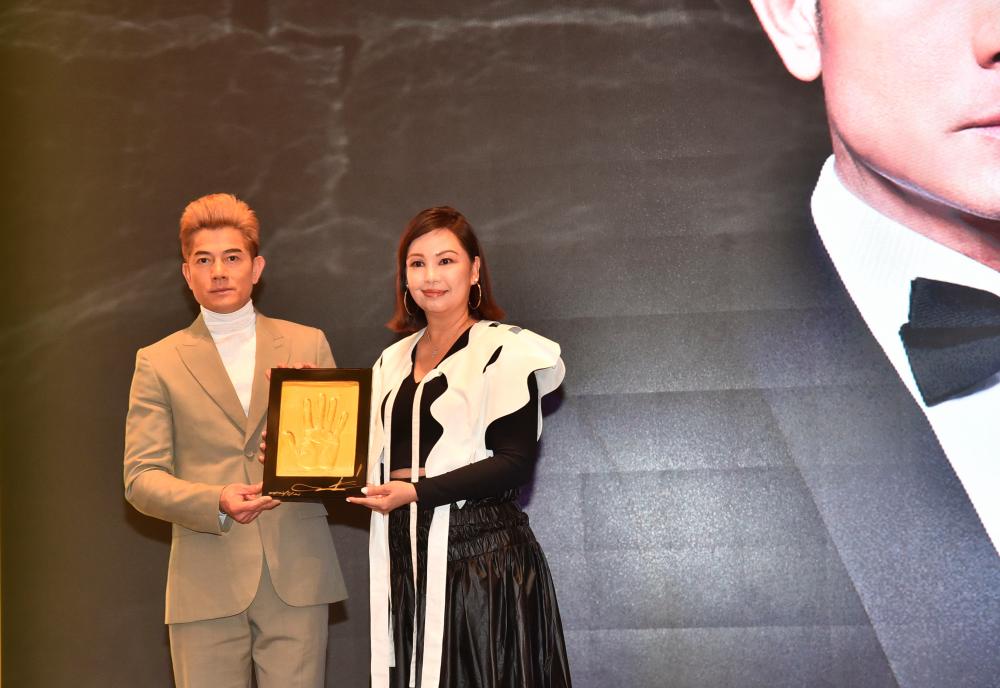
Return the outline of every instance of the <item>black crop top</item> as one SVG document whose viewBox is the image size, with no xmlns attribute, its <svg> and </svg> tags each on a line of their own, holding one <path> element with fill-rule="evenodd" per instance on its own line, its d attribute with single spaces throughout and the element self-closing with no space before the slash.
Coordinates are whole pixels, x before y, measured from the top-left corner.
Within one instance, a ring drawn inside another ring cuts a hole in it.
<svg viewBox="0 0 1000 688">
<path fill-rule="evenodd" d="M 485 446 L 494 452 L 492 457 L 434 477 L 423 477 L 415 485 L 419 508 L 431 508 L 465 499 L 479 499 L 500 494 L 530 481 L 537 454 L 537 427 L 538 399 L 537 383 L 533 374 L 528 377 L 529 400 L 522 408 L 489 424 L 485 434 Z M 412 411 L 417 384 L 412 373 L 400 384 L 392 409 L 392 435 L 390 439 L 390 470 L 412 467 Z M 430 413 L 430 406 L 447 390 L 447 377 L 439 376 L 425 382 L 420 408 L 419 466 L 423 467 L 431 450 L 443 434 L 443 428 Z M 443 360 L 468 345 L 469 334 L 467 329 L 444 356 Z M 384 425 L 387 397 L 382 401 L 381 414 Z"/>
</svg>

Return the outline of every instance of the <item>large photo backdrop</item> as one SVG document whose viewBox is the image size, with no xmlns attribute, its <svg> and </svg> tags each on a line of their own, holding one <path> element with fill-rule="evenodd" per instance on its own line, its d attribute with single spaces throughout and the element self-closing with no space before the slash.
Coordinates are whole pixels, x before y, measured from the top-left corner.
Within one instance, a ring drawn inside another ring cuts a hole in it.
<svg viewBox="0 0 1000 688">
<path fill-rule="evenodd" d="M 122 434 L 135 350 L 189 324 L 197 310 L 181 278 L 176 225 L 185 203 L 207 192 L 235 192 L 259 213 L 267 268 L 254 300 L 261 312 L 323 328 L 340 366 L 367 367 L 390 341 L 394 245 L 407 219 L 423 207 L 450 203 L 467 215 L 479 234 L 508 320 L 560 342 L 568 373 L 559 397 L 546 403 L 545 435 L 534 481 L 521 495 L 554 574 L 577 687 L 923 686 L 903 679 L 835 537 L 837 506 L 822 499 L 823 482 L 801 460 L 828 448 L 809 429 L 832 411 L 813 393 L 820 388 L 878 383 L 880 372 L 857 361 L 872 351 L 854 341 L 810 339 L 837 278 L 819 265 L 807 201 L 829 147 L 821 88 L 790 79 L 744 0 L 694 0 L 542 3 L 526 0 L 403 2 L 34 1 L 13 2 L 0 13 L 7 128 L 3 137 L 5 295 L 2 345 L 3 677 L 9 686 L 170 686 L 172 681 L 163 605 L 170 527 L 135 512 L 122 498 Z M 328 686 L 365 686 L 368 660 L 367 511 L 337 504 L 329 517 L 351 598 L 331 608 Z M 995 649 L 977 645 L 968 661 L 996 664 Z"/>
</svg>

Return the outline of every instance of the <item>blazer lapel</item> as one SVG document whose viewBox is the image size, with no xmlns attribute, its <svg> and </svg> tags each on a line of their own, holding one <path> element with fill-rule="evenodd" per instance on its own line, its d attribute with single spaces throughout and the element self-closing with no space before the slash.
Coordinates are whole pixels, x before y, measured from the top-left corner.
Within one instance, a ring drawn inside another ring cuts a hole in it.
<svg viewBox="0 0 1000 688">
<path fill-rule="evenodd" d="M 900 686 L 993 685 L 997 662 L 983 664 L 982 657 L 996 657 L 996 619 L 1000 618 L 1000 568 L 995 550 L 921 407 L 913 398 L 869 330 L 823 248 L 814 265 L 832 277 L 823 309 L 827 316 L 817 336 L 803 337 L 803 345 L 836 338 L 838 348 L 852 351 L 852 365 L 865 378 L 793 388 L 773 388 L 765 392 L 793 460 L 812 497 L 838 557 L 847 572 Z"/>
<path fill-rule="evenodd" d="M 285 338 L 274 325 L 272 321 L 258 312 L 256 316 L 256 356 L 252 392 L 248 418 L 245 427 L 244 443 L 249 442 L 264 420 L 269 398 L 269 381 L 266 375 L 266 371 L 279 365 L 288 365 L 290 353 L 289 345 Z"/>
<path fill-rule="evenodd" d="M 244 430 L 247 418 L 213 340 L 200 314 L 186 332 L 186 336 L 178 348 L 182 361 L 211 399 L 219 406 L 238 429 Z"/>
</svg>

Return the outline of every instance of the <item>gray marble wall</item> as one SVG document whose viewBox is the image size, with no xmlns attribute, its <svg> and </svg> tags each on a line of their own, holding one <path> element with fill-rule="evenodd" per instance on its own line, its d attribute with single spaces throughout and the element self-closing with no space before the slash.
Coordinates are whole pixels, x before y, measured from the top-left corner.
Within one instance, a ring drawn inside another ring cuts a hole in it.
<svg viewBox="0 0 1000 688">
<path fill-rule="evenodd" d="M 525 502 L 555 574 L 577 687 L 897 686 L 863 607 L 790 451 L 766 391 L 827 382 L 837 376 L 783 351 L 785 336 L 811 317 L 832 279 L 801 260 L 812 242 L 805 202 L 828 147 L 820 90 L 787 77 L 744 0 L 490 1 L 263 2 L 184 0 L 24 0 L 0 11 L 5 133 L 3 144 L 5 295 L 2 326 L 3 556 L 3 674 L 9 686 L 171 686 L 162 610 L 169 528 L 134 512 L 121 497 L 122 425 L 135 350 L 189 323 L 195 310 L 181 280 L 175 226 L 185 202 L 206 192 L 231 191 L 250 201 L 262 220 L 267 271 L 255 301 L 264 312 L 324 328 L 342 366 L 368 366 L 388 342 L 394 243 L 407 218 L 425 206 L 446 203 L 462 208 L 478 229 L 509 319 L 562 342 L 568 373 L 559 403 L 549 403 L 542 457 Z M 367 685 L 366 515 L 338 508 L 331 520 L 353 597 L 331 611 L 330 686 Z M 841 372 L 850 372 L 850 359 L 833 353 Z"/>
</svg>

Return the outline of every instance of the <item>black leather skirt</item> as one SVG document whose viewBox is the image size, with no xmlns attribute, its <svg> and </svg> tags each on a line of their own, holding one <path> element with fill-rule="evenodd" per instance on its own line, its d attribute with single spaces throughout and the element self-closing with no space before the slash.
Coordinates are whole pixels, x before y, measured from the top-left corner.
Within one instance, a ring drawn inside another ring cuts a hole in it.
<svg viewBox="0 0 1000 688">
<path fill-rule="evenodd" d="M 468 502 L 462 510 L 452 505 L 450 516 L 443 645 L 440 688 L 570 688 L 571 683 L 561 623 L 553 583 L 545 557 L 528 524 L 528 517 L 515 502 L 516 491 L 498 497 Z M 418 510 L 418 591 L 414 591 L 409 526 L 409 509 L 405 507 L 389 513 L 390 578 L 396 667 L 391 670 L 390 685 L 396 688 L 408 687 L 415 605 L 417 609 L 417 687 L 421 670 L 427 540 L 432 510 Z"/>
</svg>

